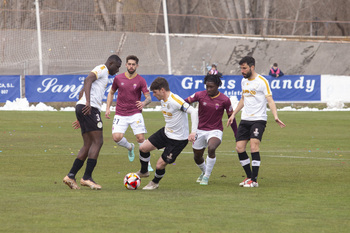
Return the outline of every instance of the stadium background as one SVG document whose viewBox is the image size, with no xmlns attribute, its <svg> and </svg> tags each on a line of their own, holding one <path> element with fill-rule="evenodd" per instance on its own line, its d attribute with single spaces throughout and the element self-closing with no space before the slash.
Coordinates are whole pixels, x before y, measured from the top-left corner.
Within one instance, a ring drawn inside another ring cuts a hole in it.
<svg viewBox="0 0 350 233">
<path fill-rule="evenodd" d="M 193 11 L 177 14 L 174 9 L 174 1 L 168 1 L 172 75 L 203 75 L 207 66 L 213 63 L 217 64 L 220 71 L 227 75 L 239 74 L 238 60 L 249 53 L 257 59 L 257 71 L 262 74 L 267 74 L 272 63 L 278 62 L 280 67 L 286 74 L 295 75 L 325 74 L 340 75 L 350 75 L 350 68 L 343 64 L 343 60 L 350 51 L 348 33 L 349 21 L 337 21 L 326 14 L 342 15 L 338 9 L 331 8 L 326 0 L 324 3 L 328 9 L 327 14 L 317 7 L 316 3 L 308 8 L 304 4 L 287 14 L 289 5 L 283 6 L 284 1 L 272 1 L 277 11 L 272 12 L 268 21 L 253 15 L 254 19 L 243 19 L 238 22 L 242 24 L 254 20 L 256 28 L 255 34 L 243 33 L 237 34 L 234 27 L 229 26 L 238 20 L 226 16 L 220 6 L 225 1 L 188 1 L 188 7 L 193 7 Z M 118 53 L 124 61 L 126 55 L 135 54 L 140 58 L 140 66 L 138 72 L 142 74 L 168 74 L 162 4 L 161 0 L 126 1 L 98 0 L 70 1 L 64 0 L 58 2 L 49 0 L 39 1 L 41 26 L 43 74 L 87 74 L 97 64 L 103 63 L 110 54 Z M 0 1 L 0 40 L 0 75 L 39 75 L 38 39 L 36 24 L 34 1 L 16 1 Z M 268 35 L 261 29 L 265 22 L 269 23 Z M 318 12 L 310 18 L 311 9 Z M 182 31 L 178 25 L 184 25 Z M 200 10 L 206 7 L 211 10 Z M 298 19 L 294 16 L 298 12 Z"/>
</svg>

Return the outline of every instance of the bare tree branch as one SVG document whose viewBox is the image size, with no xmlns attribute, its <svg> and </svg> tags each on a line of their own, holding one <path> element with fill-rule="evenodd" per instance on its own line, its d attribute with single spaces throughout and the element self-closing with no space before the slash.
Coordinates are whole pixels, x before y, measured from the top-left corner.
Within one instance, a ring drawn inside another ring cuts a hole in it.
<svg viewBox="0 0 350 233">
<path fill-rule="evenodd" d="M 236 6 L 237 16 L 238 19 L 242 19 L 245 18 L 244 5 L 241 0 L 234 0 L 235 6 Z M 244 33 L 246 25 L 245 21 L 241 20 L 239 20 L 240 30 L 241 28 L 241 33 Z"/>
<path fill-rule="evenodd" d="M 109 15 L 107 11 L 104 3 L 103 0 L 98 0 L 98 4 L 101 12 L 102 13 L 102 17 L 106 26 L 107 31 L 108 30 L 111 30 L 113 28 L 111 22 L 110 17 L 109 19 Z"/>
<path fill-rule="evenodd" d="M 300 0 L 299 2 L 299 6 L 296 14 L 294 24 L 293 22 L 293 26 L 292 33 L 290 34 L 294 35 L 296 30 L 296 26 L 299 16 L 301 8 L 302 8 L 303 0 Z"/>
<path fill-rule="evenodd" d="M 115 29 L 118 31 L 122 31 L 123 29 L 124 22 L 123 11 L 124 3 L 123 1 L 125 0 L 118 0 L 116 3 L 116 10 L 115 25 Z"/>
<path fill-rule="evenodd" d="M 207 6 L 209 7 L 206 7 L 206 8 L 208 15 L 213 17 L 214 15 L 212 11 L 212 6 L 211 8 L 210 0 L 206 0 L 207 2 Z M 218 25 L 215 20 L 209 20 L 209 22 L 210 24 L 217 33 L 221 33 L 217 26 L 218 26 Z"/>
<path fill-rule="evenodd" d="M 101 16 L 101 12 L 99 7 L 98 0 L 94 0 L 94 9 L 95 17 L 95 21 L 99 27 L 100 29 L 104 31 L 105 29 L 105 25 Z"/>
<path fill-rule="evenodd" d="M 268 35 L 269 31 L 268 32 L 269 26 L 269 22 L 268 20 L 270 16 L 271 4 L 271 0 L 265 0 L 264 3 L 264 9 L 263 7 L 264 11 L 263 16 L 264 20 L 262 24 L 262 35 Z"/>
<path fill-rule="evenodd" d="M 245 13 L 247 18 L 253 18 L 253 12 L 251 11 L 252 7 L 251 0 L 244 0 L 245 6 Z M 251 35 L 255 34 L 255 22 L 251 20 L 248 20 L 246 23 L 247 28 L 246 31 L 247 34 L 251 34 Z"/>
</svg>

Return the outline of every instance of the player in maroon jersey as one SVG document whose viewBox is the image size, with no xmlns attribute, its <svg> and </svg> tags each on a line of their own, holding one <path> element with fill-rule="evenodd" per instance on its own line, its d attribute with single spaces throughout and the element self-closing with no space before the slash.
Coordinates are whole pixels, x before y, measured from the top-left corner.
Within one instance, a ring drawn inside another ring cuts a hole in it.
<svg viewBox="0 0 350 233">
<path fill-rule="evenodd" d="M 109 120 L 110 111 L 110 107 L 113 101 L 113 96 L 118 89 L 118 93 L 116 107 L 116 111 L 113 122 L 112 133 L 113 140 L 120 146 L 128 149 L 128 156 L 131 163 L 134 159 L 134 144 L 128 142 L 124 135 L 130 125 L 138 143 L 141 145 L 145 140 L 144 134 L 147 133 L 144 120 L 142 113 L 142 109 L 151 102 L 151 97 L 145 79 L 138 74 L 136 72 L 139 60 L 136 56 L 131 55 L 126 58 L 126 64 L 127 72 L 120 74 L 115 77 L 110 91 L 107 98 L 107 106 L 105 115 Z M 149 176 L 148 168 L 148 164 L 150 160 L 150 153 L 144 153 L 140 151 L 140 161 L 143 168 L 141 172 L 145 177 Z M 141 102 L 141 92 L 145 96 L 145 100 Z"/>
<path fill-rule="evenodd" d="M 189 103 L 199 102 L 198 111 L 199 120 L 196 140 L 192 146 L 194 154 L 194 159 L 197 166 L 201 169 L 202 173 L 197 180 L 201 185 L 208 185 L 208 181 L 216 161 L 216 157 L 215 152 L 218 146 L 221 144 L 223 132 L 222 118 L 225 110 L 229 118 L 233 112 L 233 110 L 230 99 L 218 90 L 222 83 L 219 75 L 208 74 L 204 79 L 204 83 L 206 86 L 206 90 L 197 92 L 184 100 Z M 237 126 L 236 121 L 233 121 L 231 126 L 235 135 L 237 131 Z M 204 160 L 203 155 L 206 147 L 208 147 L 208 155 L 206 161 Z"/>
</svg>

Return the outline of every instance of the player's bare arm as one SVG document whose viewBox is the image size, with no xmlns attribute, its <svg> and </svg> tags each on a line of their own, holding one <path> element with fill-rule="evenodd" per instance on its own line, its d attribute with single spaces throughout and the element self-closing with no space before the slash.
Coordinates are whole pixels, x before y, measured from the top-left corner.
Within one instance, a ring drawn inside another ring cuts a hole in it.
<svg viewBox="0 0 350 233">
<path fill-rule="evenodd" d="M 187 109 L 187 114 L 188 112 L 191 116 L 191 132 L 188 137 L 188 139 L 190 142 L 194 142 L 196 139 L 197 130 L 198 126 L 198 109 L 196 109 L 191 106 Z"/>
<path fill-rule="evenodd" d="M 231 124 L 231 127 L 234 133 L 235 137 L 237 136 L 237 129 L 238 131 L 237 123 L 234 116 L 233 115 L 235 114 L 231 113 L 233 114 L 228 114 L 228 119 L 232 116 L 233 116 L 233 120 Z"/>
<path fill-rule="evenodd" d="M 79 93 L 79 98 L 78 96 L 79 100 L 82 98 L 84 91 L 84 85 L 83 87 Z"/>
<path fill-rule="evenodd" d="M 266 96 L 269 106 L 270 110 L 274 117 L 276 123 L 282 128 L 286 127 L 286 125 L 278 118 L 277 109 L 274 101 L 272 97 L 273 96 L 268 96 L 267 98 Z"/>
<path fill-rule="evenodd" d="M 105 117 L 108 119 L 110 119 L 110 108 L 112 104 L 113 100 L 113 97 L 116 91 L 117 90 L 113 90 L 112 87 L 107 97 L 107 99 L 106 104 L 107 104 L 106 108 Z"/>
<path fill-rule="evenodd" d="M 145 95 L 144 93 L 145 99 L 143 102 L 139 101 L 136 101 L 136 105 L 139 110 L 141 110 L 146 106 L 152 102 L 151 98 L 150 93 L 146 93 Z"/>
<path fill-rule="evenodd" d="M 91 113 L 90 95 L 91 87 L 93 82 L 97 80 L 96 74 L 92 72 L 90 72 L 88 76 L 85 78 L 84 82 L 84 86 L 83 88 L 85 92 L 86 102 L 85 107 L 83 107 L 82 111 L 84 115 L 90 115 Z"/>
</svg>

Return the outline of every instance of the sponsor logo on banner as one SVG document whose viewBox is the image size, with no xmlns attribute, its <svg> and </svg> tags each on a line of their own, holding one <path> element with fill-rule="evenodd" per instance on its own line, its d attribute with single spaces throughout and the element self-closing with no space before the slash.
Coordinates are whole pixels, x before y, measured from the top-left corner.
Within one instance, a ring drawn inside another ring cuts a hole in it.
<svg viewBox="0 0 350 233">
<path fill-rule="evenodd" d="M 20 75 L 1 75 L 0 78 L 0 102 L 13 101 L 17 99 L 15 98 L 21 98 L 21 79 Z"/>
</svg>

